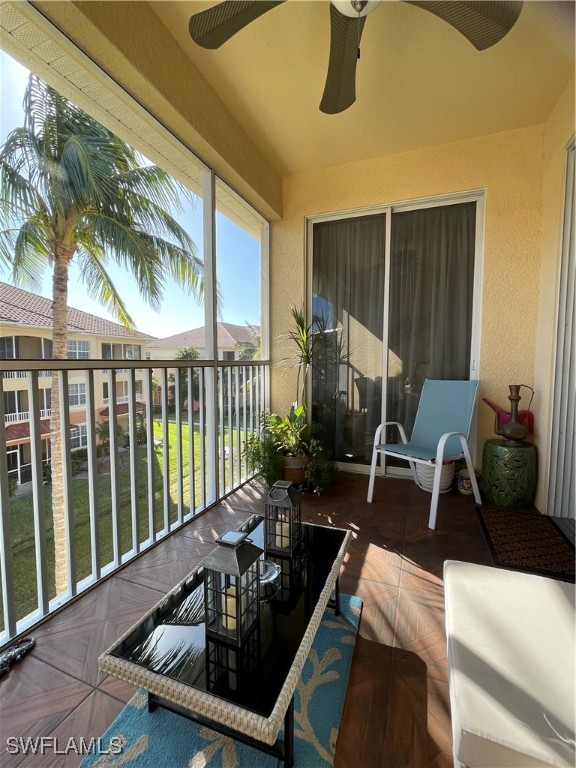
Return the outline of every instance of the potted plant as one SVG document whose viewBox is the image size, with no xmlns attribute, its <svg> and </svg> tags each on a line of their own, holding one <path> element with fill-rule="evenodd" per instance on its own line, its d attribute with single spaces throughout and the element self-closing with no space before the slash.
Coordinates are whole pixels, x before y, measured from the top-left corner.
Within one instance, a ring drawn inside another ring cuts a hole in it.
<svg viewBox="0 0 576 768">
<path fill-rule="evenodd" d="M 281 479 L 293 481 L 294 485 L 302 487 L 306 486 L 316 493 L 321 493 L 327 490 L 331 482 L 335 469 L 335 465 L 322 441 L 314 435 L 317 431 L 316 425 L 307 423 L 307 410 L 305 405 L 295 403 L 287 416 L 282 417 L 277 414 L 271 414 L 263 418 L 260 433 L 252 435 L 248 440 L 245 449 L 245 453 L 249 470 L 256 473 L 269 487 Z"/>
<path fill-rule="evenodd" d="M 304 403 L 308 373 L 314 361 L 315 339 L 311 325 L 306 324 L 303 312 L 292 305 L 290 309 L 294 325 L 286 337 L 295 344 L 296 352 L 293 358 L 281 361 L 286 365 L 297 368 L 296 391 L 296 401 L 292 404 L 289 414 L 284 416 L 275 413 L 263 416 L 259 433 L 248 438 L 245 448 L 248 468 L 271 486 L 279 479 L 291 480 L 297 486 L 307 486 L 317 494 L 328 489 L 336 467 L 320 436 L 321 428 L 320 424 L 308 423 L 307 408 Z"/>
</svg>

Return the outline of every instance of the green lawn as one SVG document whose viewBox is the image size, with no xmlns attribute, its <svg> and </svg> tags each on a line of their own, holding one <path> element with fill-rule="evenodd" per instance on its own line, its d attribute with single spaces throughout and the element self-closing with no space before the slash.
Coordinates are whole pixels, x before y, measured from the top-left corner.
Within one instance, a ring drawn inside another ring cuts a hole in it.
<svg viewBox="0 0 576 768">
<path fill-rule="evenodd" d="M 10 500 L 11 533 L 17 615 L 18 620 L 37 608 L 36 561 L 34 534 L 33 499 L 32 494 Z M 78 581 L 92 574 L 88 479 L 74 478 L 73 483 L 73 499 L 77 577 Z M 98 518 L 101 568 L 113 560 L 112 500 L 110 476 L 106 474 L 97 477 Z M 129 456 L 127 452 L 123 457 L 118 482 L 120 537 L 122 554 L 132 549 L 132 502 Z M 137 507 L 140 543 L 149 537 L 148 460 L 146 446 L 140 446 L 137 452 L 136 474 L 137 478 Z M 172 524 L 178 517 L 177 452 L 176 447 L 177 424 L 169 423 L 168 474 L 169 520 Z M 164 447 L 158 445 L 154 450 L 154 528 L 157 533 L 164 528 Z M 45 487 L 46 528 L 45 535 L 47 554 L 49 593 L 50 598 L 55 597 L 54 574 L 54 546 L 51 498 L 51 487 Z M 190 506 L 189 457 L 190 439 L 188 424 L 182 424 L 183 483 L 183 515 L 188 514 Z M 195 507 L 201 506 L 200 447 L 199 427 L 195 426 L 193 442 L 195 474 Z M 154 422 L 154 435 L 162 440 L 162 426 L 160 422 Z M 2 607 L 0 602 L 0 625 L 3 629 Z M 225 434 L 225 445 L 229 435 Z"/>
</svg>

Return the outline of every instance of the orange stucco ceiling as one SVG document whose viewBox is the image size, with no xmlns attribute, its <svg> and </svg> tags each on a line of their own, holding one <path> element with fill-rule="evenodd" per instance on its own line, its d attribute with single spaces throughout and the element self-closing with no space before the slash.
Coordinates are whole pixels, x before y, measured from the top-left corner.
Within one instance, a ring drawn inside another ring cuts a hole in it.
<svg viewBox="0 0 576 768">
<path fill-rule="evenodd" d="M 226 104 L 232 113 L 279 172 L 284 176 L 532 125 L 544 123 L 574 70 L 574 2 L 527 1 L 513 30 L 491 49 L 480 52 L 450 26 L 423 10 L 399 1 L 383 2 L 366 20 L 357 72 L 357 101 L 342 114 L 325 115 L 318 108 L 324 85 L 329 49 L 329 10 L 327 0 L 290 0 L 250 24 L 216 51 L 204 50 L 193 43 L 188 33 L 189 16 L 215 3 L 184 0 L 158 0 L 149 4 Z"/>
</svg>

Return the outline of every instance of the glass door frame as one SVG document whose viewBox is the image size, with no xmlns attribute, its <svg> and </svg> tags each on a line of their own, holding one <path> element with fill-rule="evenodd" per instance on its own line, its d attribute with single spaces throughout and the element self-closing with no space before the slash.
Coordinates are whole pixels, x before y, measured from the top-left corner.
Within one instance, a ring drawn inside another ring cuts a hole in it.
<svg viewBox="0 0 576 768">
<path fill-rule="evenodd" d="M 386 219 L 385 290 L 383 309 L 382 390 L 381 413 L 381 422 L 385 420 L 385 405 L 387 401 L 388 375 L 388 359 L 387 348 L 389 333 L 389 298 L 392 226 L 392 218 L 394 213 L 472 202 L 476 203 L 475 249 L 473 289 L 472 326 L 470 346 L 470 365 L 469 376 L 472 381 L 478 379 L 480 374 L 481 324 L 484 250 L 485 206 L 485 191 L 480 189 L 462 192 L 415 199 L 307 216 L 305 220 L 306 233 L 305 252 L 305 307 L 307 322 L 311 321 L 312 308 L 313 262 L 313 228 L 317 223 L 384 214 Z M 385 455 L 377 469 L 377 475 L 400 476 L 410 476 L 410 470 L 399 467 L 387 467 Z M 338 469 L 365 474 L 369 473 L 370 465 L 337 462 Z M 475 445 L 476 423 L 473 419 L 469 442 L 473 462 L 475 458 Z M 311 401 L 312 375 L 307 382 L 307 402 Z"/>
</svg>

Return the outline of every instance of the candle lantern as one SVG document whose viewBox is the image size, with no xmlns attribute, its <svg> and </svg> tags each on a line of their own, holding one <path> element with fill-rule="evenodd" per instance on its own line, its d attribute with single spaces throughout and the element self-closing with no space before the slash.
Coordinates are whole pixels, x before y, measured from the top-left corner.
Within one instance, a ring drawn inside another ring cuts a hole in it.
<svg viewBox="0 0 576 768">
<path fill-rule="evenodd" d="M 272 553 L 292 557 L 299 549 L 301 538 L 301 495 L 294 487 L 290 481 L 277 481 L 272 488 L 264 501 L 265 509 L 264 543 L 266 554 Z"/>
<path fill-rule="evenodd" d="M 259 623 L 259 560 L 262 550 L 247 539 L 246 532 L 229 531 L 216 540 L 218 545 L 203 561 L 206 634 L 229 645 L 237 647 L 245 646 Z"/>
</svg>

